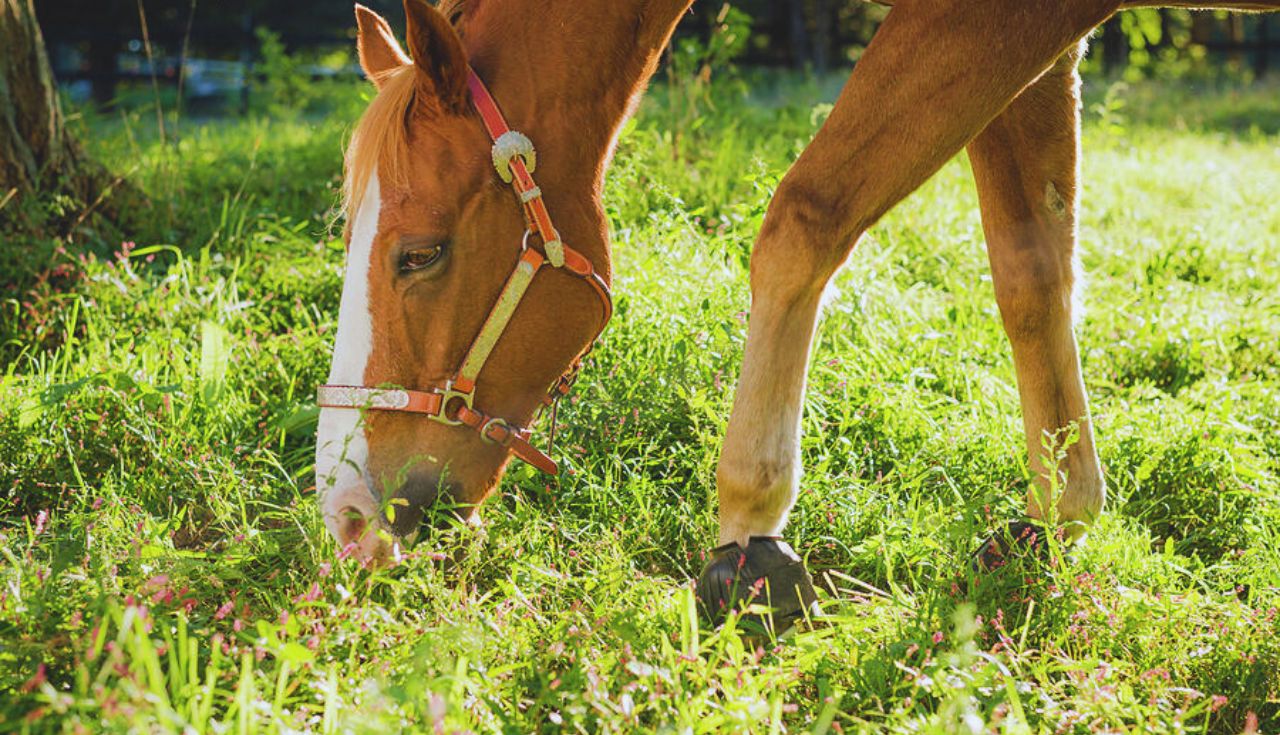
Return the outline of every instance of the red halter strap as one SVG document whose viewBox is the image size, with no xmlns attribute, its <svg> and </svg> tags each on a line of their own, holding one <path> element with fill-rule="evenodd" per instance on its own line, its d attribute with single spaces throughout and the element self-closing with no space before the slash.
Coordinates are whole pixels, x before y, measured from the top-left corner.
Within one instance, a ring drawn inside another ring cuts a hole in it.
<svg viewBox="0 0 1280 735">
<path fill-rule="evenodd" d="M 478 75 L 471 71 L 468 78 L 468 84 L 474 105 L 494 143 L 492 151 L 494 165 L 503 180 L 512 184 L 523 205 L 528 225 L 541 236 L 548 259 L 556 268 L 564 265 L 566 252 L 558 234 L 552 223 L 540 190 L 530 174 L 536 167 L 536 154 L 532 142 L 523 134 L 511 130 L 492 96 Z"/>
<path fill-rule="evenodd" d="M 529 442 L 530 430 L 489 415 L 473 406 L 477 379 L 499 339 L 505 331 L 535 275 L 548 265 L 582 279 L 597 292 L 605 313 L 596 340 L 613 315 L 610 291 L 587 257 L 564 244 L 552 222 L 541 192 L 531 175 L 536 168 L 536 152 L 529 138 L 510 129 L 491 94 L 473 70 L 469 70 L 468 83 L 473 103 L 493 141 L 493 162 L 502 180 L 511 183 L 524 211 L 527 227 L 518 262 L 454 376 L 440 387 L 425 390 L 379 389 L 360 386 L 321 385 L 317 398 L 319 407 L 403 412 L 417 414 L 449 426 L 465 426 L 477 431 L 484 442 L 502 445 L 517 457 L 552 475 L 559 473 L 556 462 Z M 582 353 L 549 390 L 543 404 L 551 406 L 572 387 L 586 352 Z M 542 242 L 542 251 L 529 248 L 529 238 L 535 232 Z"/>
</svg>

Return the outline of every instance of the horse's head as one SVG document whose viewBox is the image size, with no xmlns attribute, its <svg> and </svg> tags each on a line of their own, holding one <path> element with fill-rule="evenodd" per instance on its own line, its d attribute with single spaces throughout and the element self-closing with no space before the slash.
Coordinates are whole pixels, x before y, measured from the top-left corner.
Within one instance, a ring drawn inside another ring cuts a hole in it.
<svg viewBox="0 0 1280 735">
<path fill-rule="evenodd" d="M 551 232 L 530 225 L 537 192 L 515 190 L 495 170 L 492 135 L 473 105 L 467 54 L 452 24 L 422 0 L 407 0 L 409 61 L 383 18 L 357 5 L 360 63 L 379 90 L 356 130 L 347 155 L 346 189 L 348 225 L 346 271 L 329 383 L 321 392 L 316 472 L 326 522 L 340 544 L 357 543 L 362 558 L 382 558 L 389 550 L 387 540 L 416 532 L 425 508 L 443 496 L 466 516 L 496 485 L 512 452 L 540 463 L 518 430 L 530 423 L 549 392 L 585 352 L 609 315 L 607 298 L 588 258 L 569 247 L 563 262 Z M 607 260 L 597 206 L 564 205 L 578 214 L 558 220 L 566 240 L 599 261 Z M 566 201 L 599 197 L 591 189 L 558 191 L 555 167 L 545 165 L 537 183 Z"/>
</svg>

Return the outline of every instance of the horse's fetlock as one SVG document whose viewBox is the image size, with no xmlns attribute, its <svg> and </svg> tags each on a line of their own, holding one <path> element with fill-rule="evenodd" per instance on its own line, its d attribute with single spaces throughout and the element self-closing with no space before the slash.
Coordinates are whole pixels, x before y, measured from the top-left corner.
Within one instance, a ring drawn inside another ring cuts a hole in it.
<svg viewBox="0 0 1280 735">
<path fill-rule="evenodd" d="M 781 527 L 790 508 L 798 486 L 798 469 L 794 461 L 753 457 L 735 458 L 726 454 L 717 466 L 717 486 L 724 530 L 739 529 L 730 533 L 734 537 L 752 534 L 765 535 L 774 533 Z"/>
<path fill-rule="evenodd" d="M 1073 486 L 1069 485 L 1058 504 L 1058 513 L 1062 521 L 1090 526 L 1101 515 L 1106 503 L 1106 493 L 1105 480 L 1099 475 L 1084 478 Z"/>
<path fill-rule="evenodd" d="M 1082 452 L 1077 448 L 1070 453 L 1065 466 L 1060 469 L 1066 482 L 1051 494 L 1046 478 L 1041 476 L 1029 491 L 1029 515 L 1041 520 L 1052 520 L 1067 529 L 1074 536 L 1082 535 L 1101 516 L 1106 503 L 1106 484 L 1096 457 L 1092 452 Z M 1052 514 L 1047 510 L 1053 507 Z"/>
<path fill-rule="evenodd" d="M 726 456 L 722 459 L 717 468 L 717 484 L 722 498 L 762 507 L 771 506 L 790 497 L 792 487 L 798 482 L 794 462 L 760 459 L 734 460 Z"/>
</svg>

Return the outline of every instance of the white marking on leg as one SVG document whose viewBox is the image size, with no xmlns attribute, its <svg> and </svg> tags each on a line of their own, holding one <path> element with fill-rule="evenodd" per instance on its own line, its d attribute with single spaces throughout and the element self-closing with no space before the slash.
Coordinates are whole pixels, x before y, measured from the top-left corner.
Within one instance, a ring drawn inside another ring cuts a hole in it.
<svg viewBox="0 0 1280 735">
<path fill-rule="evenodd" d="M 381 201 L 377 174 L 371 177 L 354 224 L 347 258 L 337 331 L 328 383 L 334 385 L 363 385 L 365 372 L 372 349 L 372 319 L 369 300 L 369 275 L 373 243 L 377 230 Z M 377 504 L 365 480 L 368 448 L 360 412 L 355 410 L 323 408 L 320 412 L 317 434 L 316 466 L 317 488 L 327 526 L 340 542 L 351 541 L 338 534 L 342 519 L 337 516 L 344 508 L 354 507 L 370 518 L 376 514 Z"/>
<path fill-rule="evenodd" d="M 742 373 L 717 472 L 717 485 L 720 499 L 721 543 L 736 542 L 745 546 L 749 537 L 780 534 L 797 493 L 800 477 L 800 428 L 806 372 L 819 306 L 813 300 L 783 307 L 764 299 L 754 301 Z"/>
</svg>

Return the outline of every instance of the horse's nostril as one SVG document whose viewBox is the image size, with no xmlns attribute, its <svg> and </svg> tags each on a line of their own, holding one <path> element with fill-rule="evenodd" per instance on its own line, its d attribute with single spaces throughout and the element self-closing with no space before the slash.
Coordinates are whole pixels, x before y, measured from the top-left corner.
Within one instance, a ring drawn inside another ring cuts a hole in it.
<svg viewBox="0 0 1280 735">
<path fill-rule="evenodd" d="M 338 549 L 344 559 L 350 553 L 363 563 L 384 564 L 396 558 L 395 540 L 386 533 L 385 525 L 378 517 L 378 504 L 364 485 L 352 485 L 328 491 L 323 499 L 324 517 L 326 525 L 338 544 Z"/>
<path fill-rule="evenodd" d="M 360 510 L 352 506 L 346 506 L 337 513 L 337 534 L 339 542 L 344 545 L 359 540 L 368 529 L 368 520 Z"/>
<path fill-rule="evenodd" d="M 386 534 L 385 530 L 380 530 L 381 524 L 353 506 L 346 506 L 337 514 L 335 532 L 342 547 L 343 556 L 354 550 L 355 557 L 365 564 L 380 566 L 397 563 L 399 559 L 399 542 Z"/>
</svg>

